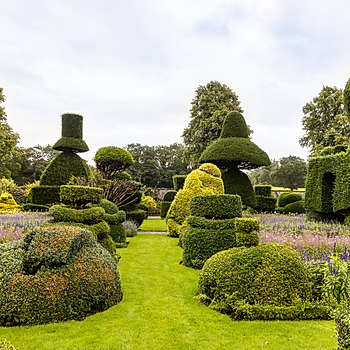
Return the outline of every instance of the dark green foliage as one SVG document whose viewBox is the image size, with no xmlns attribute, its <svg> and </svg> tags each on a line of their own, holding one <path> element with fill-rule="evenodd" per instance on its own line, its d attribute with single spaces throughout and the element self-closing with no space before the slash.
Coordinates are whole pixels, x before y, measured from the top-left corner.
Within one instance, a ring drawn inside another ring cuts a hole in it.
<svg viewBox="0 0 350 350">
<path fill-rule="evenodd" d="M 216 195 L 214 194 L 212 195 L 201 195 L 193 197 L 190 202 L 190 214 L 193 216 L 199 216 L 207 218 L 218 219 L 228 219 L 242 216 L 242 204 L 240 196 L 236 195 L 226 194 L 220 194 Z"/>
<path fill-rule="evenodd" d="M 176 191 L 180 191 L 178 190 L 183 189 L 186 178 L 187 175 L 174 175 L 173 178 L 173 182 L 175 192 Z"/>
<path fill-rule="evenodd" d="M 254 208 L 257 204 L 257 203 L 254 191 L 250 181 L 248 177 L 245 173 L 234 167 L 229 169 L 223 173 L 222 178 L 224 185 L 226 194 L 236 194 L 240 196 L 242 201 L 243 205 L 249 206 Z"/>
<path fill-rule="evenodd" d="M 301 193 L 287 192 L 286 193 L 282 193 L 278 198 L 278 207 L 284 207 L 288 204 L 299 201 L 303 199 Z"/>
<path fill-rule="evenodd" d="M 26 203 L 26 197 L 25 192 L 22 188 L 18 187 L 11 188 L 8 192 L 11 194 L 18 205 L 22 205 Z"/>
<path fill-rule="evenodd" d="M 127 171 L 123 171 L 119 173 L 115 176 L 116 179 L 121 180 L 130 180 L 132 179 L 131 175 L 126 172 Z"/>
<path fill-rule="evenodd" d="M 190 216 L 186 218 L 186 222 L 192 227 L 195 228 L 199 228 L 213 230 L 226 230 L 235 229 L 236 227 L 236 222 L 237 218 L 227 219 L 216 220 L 212 219 L 206 219 L 205 217 L 195 216 Z"/>
<path fill-rule="evenodd" d="M 106 250 L 112 255 L 110 256 L 115 256 L 116 252 L 116 243 L 114 243 L 113 239 L 109 235 L 99 241 L 99 244 Z M 113 254 L 111 253 L 112 251 L 113 253 Z"/>
<path fill-rule="evenodd" d="M 162 219 L 166 218 L 166 216 L 170 207 L 172 202 L 170 201 L 164 201 L 160 203 L 160 215 Z"/>
<path fill-rule="evenodd" d="M 307 212 L 317 212 L 322 216 L 327 216 L 331 219 L 334 219 L 335 217 L 348 212 L 350 208 L 350 183 L 349 179 L 350 167 L 350 153 L 348 150 L 346 153 L 342 153 L 321 157 L 314 157 L 309 160 L 308 173 L 306 182 L 305 207 Z"/>
<path fill-rule="evenodd" d="M 301 201 L 294 202 L 286 205 L 283 209 L 284 213 L 286 214 L 290 213 L 294 213 L 298 214 L 305 213 L 305 201 L 303 200 L 299 200 Z"/>
<path fill-rule="evenodd" d="M 60 151 L 77 153 L 80 152 L 87 152 L 89 149 L 85 142 L 82 139 L 83 133 L 83 129 L 82 124 L 83 118 L 81 115 L 68 113 L 62 115 L 62 135 L 61 139 L 57 141 L 53 147 L 53 149 Z"/>
<path fill-rule="evenodd" d="M 113 146 L 106 146 L 108 147 L 103 147 L 98 150 L 95 155 L 94 160 L 96 164 L 96 168 L 100 171 L 104 179 L 112 179 L 119 173 L 123 171 L 127 168 L 134 163 L 134 159 L 130 153 L 124 149 Z"/>
<path fill-rule="evenodd" d="M 260 320 L 268 321 L 279 320 L 287 321 L 310 320 L 329 320 L 332 306 L 320 305 L 312 303 L 304 303 L 302 304 L 298 304 L 291 306 L 284 306 L 264 305 L 254 304 L 256 305 L 245 304 L 234 307 L 232 315 L 233 320 L 243 320 L 247 321 Z"/>
<path fill-rule="evenodd" d="M 333 319 L 334 318 L 336 326 L 337 339 L 339 347 L 338 350 L 350 349 L 350 305 L 348 302 L 344 302 L 340 304 L 339 308 L 335 310 L 332 314 Z"/>
<path fill-rule="evenodd" d="M 82 186 L 62 185 L 60 188 L 60 198 L 61 202 L 69 205 L 73 208 L 80 208 L 85 207 L 89 203 L 98 203 L 102 200 L 103 190 L 102 188 Z"/>
<path fill-rule="evenodd" d="M 345 112 L 347 115 L 348 120 L 350 121 L 350 79 L 349 79 L 346 84 L 343 94 L 344 108 Z"/>
<path fill-rule="evenodd" d="M 177 191 L 171 190 L 169 191 L 167 191 L 163 196 L 163 201 L 165 201 L 172 202 L 174 199 L 177 193 Z"/>
<path fill-rule="evenodd" d="M 116 213 L 112 214 L 105 213 L 103 216 L 103 220 L 104 220 L 109 224 L 116 224 L 124 222 L 126 218 L 126 213 L 123 211 L 121 210 Z"/>
<path fill-rule="evenodd" d="M 42 324 L 70 320 L 80 320 L 91 314 L 102 311 L 119 302 L 122 298 L 120 275 L 114 258 L 98 244 L 93 236 L 89 231 L 76 227 L 55 226 L 35 229 L 28 234 L 23 241 L 7 243 L 0 245 L 0 274 L 1 278 L 0 287 L 0 325 L 5 326 Z"/>
<path fill-rule="evenodd" d="M 144 210 L 138 209 L 135 210 L 126 212 L 126 219 L 130 221 L 134 221 L 138 228 L 147 217 L 147 213 Z"/>
<path fill-rule="evenodd" d="M 239 247 L 243 246 L 244 247 L 248 248 L 254 246 L 258 246 L 259 244 L 259 235 L 255 232 L 251 233 L 243 232 L 236 232 L 236 246 Z"/>
<path fill-rule="evenodd" d="M 60 201 L 60 186 L 34 186 L 36 187 L 32 187 L 28 196 L 27 201 L 30 200 L 31 203 L 35 204 L 39 204 L 43 205 L 48 204 L 59 203 Z"/>
<path fill-rule="evenodd" d="M 241 138 L 236 137 L 232 138 L 221 138 L 209 145 L 200 158 L 200 163 L 206 162 L 215 164 L 220 168 L 226 168 L 236 166 L 241 169 L 253 169 L 262 166 L 267 166 L 271 164 L 270 160 L 267 154 L 251 141 L 247 138 Z"/>
<path fill-rule="evenodd" d="M 22 210 L 25 211 L 33 211 L 44 212 L 49 211 L 49 206 L 37 204 L 27 203 L 22 206 Z"/>
<path fill-rule="evenodd" d="M 235 220 L 235 226 L 238 231 L 242 231 L 248 233 L 260 231 L 261 227 L 260 228 L 260 223 L 259 219 L 255 218 L 256 219 L 248 218 L 241 218 L 237 217 Z"/>
<path fill-rule="evenodd" d="M 259 196 L 257 195 L 256 197 L 257 201 L 257 205 L 255 208 L 257 211 L 262 212 L 272 213 L 275 211 L 277 199 L 276 197 L 271 197 Z"/>
<path fill-rule="evenodd" d="M 271 197 L 272 195 L 272 186 L 270 185 L 255 185 L 254 188 L 255 194 L 260 196 Z"/>
<path fill-rule="evenodd" d="M 205 264 L 200 275 L 198 285 L 198 293 L 204 295 L 212 305 L 219 303 L 223 306 L 225 312 L 232 313 L 232 307 L 238 302 L 242 303 L 279 306 L 288 306 L 308 302 L 311 297 L 311 288 L 308 279 L 306 268 L 301 261 L 298 254 L 290 247 L 280 244 L 263 244 L 247 249 L 243 247 L 234 248 L 215 254 Z"/>
<path fill-rule="evenodd" d="M 110 235 L 113 241 L 117 243 L 125 243 L 126 241 L 126 233 L 125 228 L 122 223 L 117 223 L 119 224 L 110 224 Z"/>
<path fill-rule="evenodd" d="M 57 205 L 55 205 L 50 208 L 50 213 L 53 217 L 55 222 L 71 222 L 82 223 L 90 225 L 103 221 L 103 218 L 106 212 L 102 209 L 104 208 L 96 207 L 85 209 L 79 209 L 81 210 L 75 209 L 67 208 Z"/>
<path fill-rule="evenodd" d="M 89 207 L 97 207 L 95 206 L 101 207 L 104 209 L 107 214 L 115 214 L 119 212 L 119 210 L 117 206 L 112 202 L 108 200 L 104 199 L 103 199 L 97 204 L 89 204 Z"/>
<path fill-rule="evenodd" d="M 45 185 L 50 186 L 59 186 L 68 184 L 72 176 L 90 178 L 90 170 L 87 165 L 85 160 L 84 160 L 76 154 L 71 152 L 63 152 L 53 159 L 49 165 L 45 170 L 42 175 L 40 181 L 40 187 Z"/>
<path fill-rule="evenodd" d="M 216 253 L 236 246 L 235 229 L 216 229 L 218 230 L 190 227 L 187 227 L 182 236 L 182 243 L 183 249 L 182 262 L 184 265 L 198 269 L 202 268 L 206 260 Z"/>
<path fill-rule="evenodd" d="M 242 138 L 248 138 L 248 128 L 244 119 L 243 115 L 236 111 L 233 111 L 228 114 L 224 121 L 220 138 L 229 138 L 233 137 Z"/>
<path fill-rule="evenodd" d="M 131 205 L 139 204 L 141 201 L 142 196 L 143 192 L 139 190 L 135 192 L 129 199 L 129 203 L 133 203 Z M 143 185 L 137 182 L 135 182 L 135 184 L 139 185 Z M 125 209 L 126 205 L 125 207 L 124 205 L 123 210 L 127 210 L 129 209 Z"/>
</svg>

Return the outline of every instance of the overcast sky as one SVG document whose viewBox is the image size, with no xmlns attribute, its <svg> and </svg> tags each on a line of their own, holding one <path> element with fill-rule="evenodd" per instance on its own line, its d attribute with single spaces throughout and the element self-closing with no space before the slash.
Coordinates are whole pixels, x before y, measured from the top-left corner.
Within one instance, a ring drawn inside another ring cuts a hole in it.
<svg viewBox="0 0 350 350">
<path fill-rule="evenodd" d="M 123 0 L 48 0 L 0 0 L 0 85 L 4 90 L 9 125 L 21 136 L 20 144 L 25 147 L 55 143 L 61 135 L 60 115 L 69 112 L 84 115 L 83 134 L 90 151 L 80 155 L 93 165 L 92 158 L 99 147 L 112 145 L 122 147 L 130 143 L 153 145 L 168 145 L 174 142 L 182 142 L 181 134 L 190 121 L 190 103 L 198 86 L 216 80 L 229 86 L 239 97 L 246 121 L 254 129 L 253 141 L 269 155 L 271 159 L 295 154 L 305 159 L 309 151 L 300 147 L 298 141 L 303 133 L 301 123 L 303 106 L 317 95 L 325 85 L 343 88 L 350 75 L 350 54 L 349 31 L 350 1 L 346 0 L 214 0 Z"/>
</svg>

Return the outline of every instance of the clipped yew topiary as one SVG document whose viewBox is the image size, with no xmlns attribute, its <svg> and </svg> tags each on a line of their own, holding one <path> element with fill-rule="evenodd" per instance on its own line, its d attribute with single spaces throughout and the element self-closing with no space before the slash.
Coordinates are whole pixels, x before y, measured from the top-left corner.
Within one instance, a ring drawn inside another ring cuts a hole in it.
<svg viewBox="0 0 350 350">
<path fill-rule="evenodd" d="M 174 175 L 173 178 L 173 182 L 175 192 L 176 191 L 180 191 L 178 190 L 183 189 L 186 178 L 187 175 Z"/>
<path fill-rule="evenodd" d="M 216 165 L 223 170 L 223 174 L 222 178 L 224 183 L 226 194 L 237 194 L 241 196 L 243 204 L 254 208 L 257 204 L 254 192 L 248 176 L 240 170 L 245 169 L 253 169 L 262 166 L 267 166 L 271 164 L 270 160 L 267 154 L 251 141 L 248 136 L 248 129 L 244 118 L 239 112 L 235 111 L 229 113 L 225 119 L 221 133 L 220 138 L 210 144 L 202 154 L 199 160 L 200 163 L 208 162 Z"/>
<path fill-rule="evenodd" d="M 224 194 L 224 188 L 219 168 L 212 164 L 202 164 L 200 168 L 193 171 L 186 177 L 184 188 L 180 189 L 171 205 L 166 218 L 167 230 L 170 237 L 179 237 L 186 226 L 186 218 L 190 213 L 190 201 L 195 195 L 214 194 Z"/>
<path fill-rule="evenodd" d="M 19 211 L 21 207 L 18 205 L 17 204 L 12 195 L 8 193 L 4 193 L 0 195 L 0 214 L 3 210 L 3 212 L 10 211 Z"/>
<path fill-rule="evenodd" d="M 275 211 L 276 207 L 277 198 L 273 196 L 272 195 L 272 186 L 270 185 L 255 185 L 254 188 L 255 193 L 257 202 L 257 204 L 255 208 L 257 211 L 262 212 L 272 213 Z"/>
<path fill-rule="evenodd" d="M 0 326 L 9 326 L 43 324 L 71 320 L 80 320 L 91 314 L 103 311 L 121 301 L 122 297 L 121 282 L 115 259 L 111 257 L 109 253 L 97 243 L 90 231 L 77 227 L 55 226 L 46 228 L 35 228 L 25 236 L 24 240 L 10 242 L 0 245 Z"/>
<path fill-rule="evenodd" d="M 183 248 L 182 263 L 189 267 L 198 268 L 202 268 L 206 260 L 216 253 L 236 246 L 236 229 L 234 217 L 238 216 L 242 216 L 242 206 L 240 197 L 237 195 L 217 194 L 219 195 L 209 194 L 207 195 L 199 195 L 192 198 L 190 202 L 190 215 L 186 220 L 188 225 L 182 235 L 181 240 L 181 244 Z"/>
<path fill-rule="evenodd" d="M 169 190 L 171 191 L 167 191 L 163 196 L 162 201 L 160 204 L 160 215 L 162 219 L 165 219 L 172 202 L 174 200 L 177 193 L 177 191 L 173 190 Z"/>
<path fill-rule="evenodd" d="M 284 207 L 288 204 L 299 201 L 303 199 L 301 194 L 300 193 L 290 192 L 284 192 L 286 193 L 282 193 L 278 198 L 278 202 L 277 203 L 278 207 Z"/>
<path fill-rule="evenodd" d="M 240 305 L 251 305 L 280 307 L 284 308 L 307 303 L 311 300 L 311 287 L 309 282 L 306 268 L 301 261 L 299 255 L 290 247 L 280 244 L 263 244 L 247 249 L 243 247 L 235 248 L 220 252 L 208 259 L 201 272 L 198 284 L 199 299 L 211 307 L 231 315 L 235 318 L 235 314 Z"/>
</svg>

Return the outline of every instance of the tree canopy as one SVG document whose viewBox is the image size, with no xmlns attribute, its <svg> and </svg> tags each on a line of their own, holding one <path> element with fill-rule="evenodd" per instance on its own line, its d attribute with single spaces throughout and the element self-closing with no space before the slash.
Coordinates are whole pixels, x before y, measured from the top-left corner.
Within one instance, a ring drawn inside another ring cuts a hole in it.
<svg viewBox="0 0 350 350">
<path fill-rule="evenodd" d="M 243 114 L 243 110 L 240 106 L 240 102 L 237 95 L 228 86 L 217 81 L 211 81 L 205 86 L 199 86 L 195 93 L 195 98 L 191 101 L 190 120 L 188 127 L 184 131 L 182 135 L 185 145 L 184 160 L 193 164 L 197 164 L 202 153 L 211 142 L 219 138 L 221 133 L 223 123 L 226 116 L 230 111 L 237 111 Z M 248 125 L 248 131 L 250 135 L 252 132 Z"/>
<path fill-rule="evenodd" d="M 11 127 L 7 123 L 7 116 L 4 107 L 0 106 L 0 178 L 4 177 L 9 178 L 11 177 L 11 171 L 7 164 L 11 161 L 15 147 L 17 144 L 19 139 L 19 135 L 13 131 Z M 3 88 L 0 88 L 0 104 L 5 102 L 5 98 L 3 94 Z"/>
<path fill-rule="evenodd" d="M 324 86 L 318 96 L 317 96 L 303 107 L 303 112 L 304 116 L 302 120 L 303 129 L 305 133 L 299 140 L 300 146 L 309 148 L 312 155 L 318 155 L 324 147 L 339 145 L 349 141 L 350 133 L 350 124 L 345 114 L 343 99 L 343 90 L 335 87 Z"/>
<path fill-rule="evenodd" d="M 270 176 L 274 185 L 277 186 L 281 186 L 285 188 L 295 189 L 305 187 L 305 183 L 307 172 L 307 165 L 305 161 L 299 157 L 291 155 L 287 157 L 282 157 L 279 161 L 277 166 L 271 171 Z"/>
</svg>

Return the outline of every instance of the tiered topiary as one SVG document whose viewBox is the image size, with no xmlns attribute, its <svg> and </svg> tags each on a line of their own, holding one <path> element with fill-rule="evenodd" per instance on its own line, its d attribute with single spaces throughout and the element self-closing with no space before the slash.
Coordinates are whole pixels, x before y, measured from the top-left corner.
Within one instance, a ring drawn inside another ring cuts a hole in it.
<svg viewBox="0 0 350 350">
<path fill-rule="evenodd" d="M 43 173 L 40 179 L 40 186 L 32 187 L 27 203 L 41 204 L 45 205 L 59 202 L 60 186 L 68 184 L 68 183 L 72 176 L 90 178 L 90 170 L 84 160 L 75 153 L 86 152 L 89 150 L 82 138 L 82 116 L 75 114 L 62 114 L 62 135 L 61 139 L 57 141 L 53 147 L 54 150 L 63 151 L 57 157 L 53 159 Z"/>
<path fill-rule="evenodd" d="M 164 195 L 161 203 L 160 204 L 160 215 L 162 219 L 165 219 L 172 202 L 174 200 L 177 193 L 177 191 L 173 190 L 169 190 L 171 191 L 167 191 Z"/>
<path fill-rule="evenodd" d="M 199 159 L 200 163 L 208 162 L 216 165 L 224 171 L 222 178 L 225 188 L 225 194 L 237 194 L 241 196 L 243 205 L 255 207 L 257 203 L 251 183 L 248 177 L 241 169 L 253 169 L 262 166 L 267 166 L 271 164 L 270 160 L 267 154 L 251 141 L 248 136 L 248 129 L 244 118 L 239 112 L 235 111 L 229 113 L 225 119 L 221 133 L 220 138 L 215 141 L 208 146 Z"/>
<path fill-rule="evenodd" d="M 184 188 L 180 189 L 171 205 L 166 218 L 167 230 L 170 237 L 179 237 L 187 225 L 186 221 L 186 217 L 190 215 L 190 210 L 189 205 L 192 198 L 197 195 L 212 194 L 224 194 L 224 188 L 219 168 L 212 164 L 207 163 L 200 166 L 200 168 L 193 171 L 186 177 Z"/>
<path fill-rule="evenodd" d="M 181 244 L 183 248 L 182 263 L 189 267 L 198 268 L 202 268 L 206 260 L 216 253 L 236 246 L 236 236 L 235 217 L 242 217 L 242 206 L 240 197 L 238 195 L 212 194 L 207 195 L 199 195 L 192 198 L 190 202 L 190 215 L 185 219 L 188 225 L 181 236 Z"/>
<path fill-rule="evenodd" d="M 255 218 L 235 218 L 235 226 L 237 231 L 236 234 L 236 246 L 238 247 L 243 246 L 247 248 L 254 246 L 259 246 L 259 238 L 258 231 L 260 231 L 260 223 L 259 219 Z"/>
<path fill-rule="evenodd" d="M 234 319 L 245 319 L 249 320 L 258 319 L 266 320 L 279 319 L 286 320 L 328 318 L 332 307 L 311 303 L 311 289 L 306 268 L 300 259 L 299 254 L 290 247 L 281 244 L 269 243 L 247 249 L 243 247 L 235 248 L 220 252 L 208 259 L 201 272 L 198 284 L 198 299 L 210 307 L 219 311 L 230 314 Z"/>
<path fill-rule="evenodd" d="M 281 194 L 278 198 L 278 208 L 276 208 L 277 213 L 278 212 L 287 214 L 292 213 L 298 214 L 305 213 L 305 203 L 300 193 L 290 192 L 286 192 Z"/>
<path fill-rule="evenodd" d="M 70 186 L 66 185 L 61 186 L 60 199 L 62 203 L 69 204 L 70 208 L 59 205 L 55 205 L 50 208 L 50 213 L 54 218 L 43 222 L 43 227 L 60 225 L 65 226 L 76 226 L 88 229 L 93 233 L 97 241 L 114 256 L 116 252 L 116 243 L 124 245 L 126 239 L 124 226 L 122 224 L 125 220 L 125 211 L 119 211 L 115 204 L 106 200 L 102 200 L 102 194 L 103 190 L 99 188 L 82 186 Z"/>
<path fill-rule="evenodd" d="M 0 213 L 2 212 L 15 211 L 19 211 L 21 208 L 16 202 L 11 194 L 7 193 L 4 193 L 0 195 Z"/>
<path fill-rule="evenodd" d="M 277 199 L 276 197 L 272 196 L 272 186 L 270 185 L 255 185 L 254 188 L 255 193 L 257 202 L 257 204 L 255 208 L 257 211 L 262 212 L 272 213 L 275 211 Z"/>
<path fill-rule="evenodd" d="M 121 301 L 122 295 L 120 275 L 115 260 L 96 240 L 90 231 L 77 227 L 54 226 L 45 228 L 35 228 L 25 236 L 24 240 L 8 242 L 0 245 L 0 326 L 9 326 L 41 324 L 71 320 L 80 320 L 91 314 L 103 311 Z"/>
</svg>

